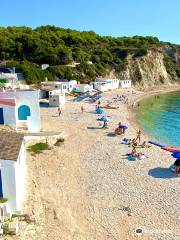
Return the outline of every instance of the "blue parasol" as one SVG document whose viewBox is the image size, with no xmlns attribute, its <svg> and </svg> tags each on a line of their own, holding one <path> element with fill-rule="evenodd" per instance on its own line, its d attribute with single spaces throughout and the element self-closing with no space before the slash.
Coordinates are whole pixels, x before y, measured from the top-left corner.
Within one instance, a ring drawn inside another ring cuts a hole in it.
<svg viewBox="0 0 180 240">
<path fill-rule="evenodd" d="M 175 158 L 180 158 L 180 152 L 175 152 L 170 155 Z"/>
<path fill-rule="evenodd" d="M 105 121 L 103 122 L 107 121 L 110 121 L 111 119 L 111 117 L 107 117 L 104 116 L 98 120 L 101 121 Z"/>
</svg>

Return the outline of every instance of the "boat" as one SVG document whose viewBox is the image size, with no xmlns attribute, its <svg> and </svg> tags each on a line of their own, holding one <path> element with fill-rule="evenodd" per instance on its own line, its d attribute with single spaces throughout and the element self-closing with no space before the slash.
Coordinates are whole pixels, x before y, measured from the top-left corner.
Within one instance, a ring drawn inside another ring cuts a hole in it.
<svg viewBox="0 0 180 240">
<path fill-rule="evenodd" d="M 180 152 L 180 148 L 169 146 L 165 146 L 167 147 L 161 147 L 162 149 L 170 152 Z"/>
<path fill-rule="evenodd" d="M 164 144 L 158 143 L 160 142 L 152 141 L 148 141 L 148 143 L 152 144 L 159 147 L 166 147 L 166 145 Z"/>
<path fill-rule="evenodd" d="M 119 107 L 108 106 L 107 104 L 107 106 L 103 106 L 100 108 L 109 109 L 118 109 Z"/>
</svg>

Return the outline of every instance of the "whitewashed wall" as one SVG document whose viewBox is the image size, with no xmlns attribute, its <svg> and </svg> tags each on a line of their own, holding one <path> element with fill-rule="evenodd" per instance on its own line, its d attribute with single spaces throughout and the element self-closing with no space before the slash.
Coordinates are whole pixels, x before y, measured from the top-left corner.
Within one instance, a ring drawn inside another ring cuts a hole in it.
<svg viewBox="0 0 180 240">
<path fill-rule="evenodd" d="M 17 161 L 3 160 L 1 158 L 0 162 L 1 174 L 2 181 L 3 197 L 8 199 L 7 208 L 7 212 L 10 213 L 22 213 L 22 206 L 25 195 L 25 185 L 26 165 L 25 148 L 23 143 L 21 147 L 20 153 L 19 157 Z"/>
<path fill-rule="evenodd" d="M 81 85 L 83 86 L 80 85 L 75 87 L 74 90 L 75 92 L 84 93 L 89 92 L 87 91 L 92 91 L 93 89 L 93 87 L 92 86 L 87 84 L 88 85 Z"/>
<path fill-rule="evenodd" d="M 51 95 L 49 98 L 49 106 L 52 107 L 61 107 L 65 105 L 65 94 L 60 94 L 56 95 Z"/>
<path fill-rule="evenodd" d="M 118 89 L 119 87 L 119 80 L 117 79 L 112 79 L 112 88 L 114 89 Z"/>
<path fill-rule="evenodd" d="M 16 128 L 16 118 L 15 107 L 11 106 L 5 106 L 0 104 L 0 108 L 3 108 L 4 124 L 8 125 L 14 128 Z"/>
<path fill-rule="evenodd" d="M 26 178 L 26 172 L 27 168 L 26 161 L 26 155 L 25 146 L 23 142 L 22 144 L 18 160 L 15 163 L 15 170 L 16 188 L 16 207 L 17 211 L 22 212 L 22 208 L 25 196 Z"/>
<path fill-rule="evenodd" d="M 40 115 L 39 96 L 39 90 L 18 90 L 20 91 L 5 92 L 1 92 L 0 94 L 0 98 L 3 99 L 3 98 L 10 99 L 16 99 L 15 116 L 16 122 L 17 124 L 18 118 L 18 108 L 22 105 L 26 105 L 30 107 L 31 112 L 31 116 L 28 117 L 28 130 L 31 132 L 39 132 L 40 130 Z"/>
<path fill-rule="evenodd" d="M 30 107 L 31 114 L 32 115 L 28 117 L 28 128 L 29 132 L 39 132 L 40 130 L 40 114 L 39 97 L 39 90 L 35 91 L 17 91 L 16 94 L 16 117 L 18 120 L 18 108 L 22 105 L 26 105 Z"/>
<path fill-rule="evenodd" d="M 132 85 L 132 81 L 130 80 L 120 80 L 120 87 L 125 88 L 130 88 Z"/>
</svg>

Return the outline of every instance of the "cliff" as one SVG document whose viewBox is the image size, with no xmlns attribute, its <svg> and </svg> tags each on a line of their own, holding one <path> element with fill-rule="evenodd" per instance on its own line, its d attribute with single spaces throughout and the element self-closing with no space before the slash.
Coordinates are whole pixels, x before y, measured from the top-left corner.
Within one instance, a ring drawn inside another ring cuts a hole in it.
<svg viewBox="0 0 180 240">
<path fill-rule="evenodd" d="M 126 65 L 124 69 L 118 73 L 113 69 L 109 74 L 105 76 L 113 77 L 117 77 L 121 79 L 131 79 L 135 86 L 147 88 L 159 85 L 165 85 L 180 84 L 180 79 L 178 74 L 178 70 L 180 62 L 180 53 L 171 48 L 167 47 L 156 49 L 148 51 L 147 55 L 137 58 L 135 58 L 131 55 L 128 56 Z"/>
</svg>

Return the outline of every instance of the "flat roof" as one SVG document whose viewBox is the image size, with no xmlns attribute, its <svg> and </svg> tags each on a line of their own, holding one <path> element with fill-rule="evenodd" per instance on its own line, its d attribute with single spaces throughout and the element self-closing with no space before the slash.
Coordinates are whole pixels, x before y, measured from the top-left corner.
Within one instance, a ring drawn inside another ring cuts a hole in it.
<svg viewBox="0 0 180 240">
<path fill-rule="evenodd" d="M 17 161 L 19 154 L 20 149 L 25 135 L 14 132 L 0 131 L 0 159 L 3 160 L 8 160 Z"/>
</svg>

